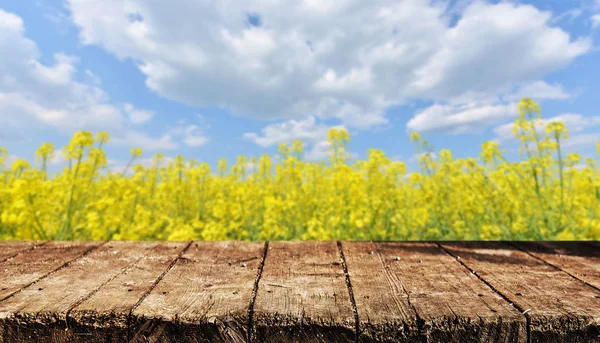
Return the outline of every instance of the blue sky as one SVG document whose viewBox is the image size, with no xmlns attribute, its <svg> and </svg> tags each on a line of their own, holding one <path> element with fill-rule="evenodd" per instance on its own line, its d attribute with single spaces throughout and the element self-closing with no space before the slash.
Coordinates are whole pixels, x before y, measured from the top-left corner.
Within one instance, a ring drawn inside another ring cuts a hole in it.
<svg viewBox="0 0 600 343">
<path fill-rule="evenodd" d="M 506 1 L 430 1 L 426 0 L 382 1 L 343 0 L 330 2 L 312 0 L 292 1 L 207 1 L 87 0 L 5 0 L 0 3 L 0 147 L 8 148 L 11 160 L 20 157 L 33 161 L 35 149 L 43 142 L 53 142 L 58 149 L 66 144 L 76 130 L 107 131 L 113 135 L 107 149 L 111 169 L 121 169 L 127 162 L 131 147 L 143 147 L 146 164 L 157 151 L 169 157 L 180 155 L 209 163 L 214 169 L 221 156 L 233 163 L 238 155 L 276 154 L 278 143 L 302 139 L 308 160 L 327 159 L 326 132 L 331 127 L 345 127 L 352 135 L 351 152 L 357 159 L 365 159 L 369 148 L 381 149 L 390 157 L 415 164 L 408 132 L 418 131 L 439 150 L 449 147 L 456 157 L 476 156 L 485 140 L 496 139 L 509 151 L 509 157 L 517 158 L 510 130 L 519 97 L 531 96 L 542 105 L 544 119 L 564 121 L 571 132 L 567 150 L 593 156 L 600 134 L 600 51 L 600 0 Z M 52 169 L 59 170 L 65 161 L 56 158 Z"/>
</svg>

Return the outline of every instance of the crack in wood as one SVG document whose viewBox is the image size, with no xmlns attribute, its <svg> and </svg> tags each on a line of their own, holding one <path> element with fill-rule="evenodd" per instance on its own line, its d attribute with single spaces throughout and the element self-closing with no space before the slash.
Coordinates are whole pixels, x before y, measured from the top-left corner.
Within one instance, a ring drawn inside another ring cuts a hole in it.
<svg viewBox="0 0 600 343">
<path fill-rule="evenodd" d="M 456 256 L 438 242 L 434 243 L 438 245 L 438 247 L 454 258 L 461 265 L 468 270 L 497 294 L 500 296 L 512 306 L 520 312 L 525 317 L 526 321 L 527 343 L 531 343 L 531 319 L 526 310 L 525 310 L 516 304 L 505 295 L 498 290 L 474 270 L 467 265 L 457 256 Z"/>
<path fill-rule="evenodd" d="M 14 254 L 7 257 L 2 260 L 0 260 L 0 263 L 3 263 L 8 261 L 22 254 L 26 253 L 44 245 L 48 243 L 48 241 L 43 241 L 45 242 L 40 242 L 31 246 L 32 247 L 25 248 L 22 250 L 20 250 Z"/>
<path fill-rule="evenodd" d="M 265 242 L 263 253 L 257 272 L 251 296 L 250 303 L 248 308 L 247 331 L 247 343 L 251 343 L 253 330 L 253 324 L 254 308 L 258 290 L 259 284 L 261 279 L 264 266 L 266 259 L 268 254 L 269 242 Z"/>
<path fill-rule="evenodd" d="M 600 288 L 595 286 L 584 280 L 579 278 L 566 270 L 565 270 L 554 264 L 541 258 L 518 246 L 512 243 L 507 241 L 507 244 L 512 246 L 518 250 L 542 262 L 547 265 L 552 267 L 559 271 L 563 272 L 567 274 L 573 278 L 598 291 L 600 291 Z"/>
<path fill-rule="evenodd" d="M 131 321 L 133 313 L 137 308 L 143 301 L 156 287 L 160 282 L 168 273 L 174 266 L 182 256 L 192 245 L 194 241 L 190 241 L 178 254 L 177 256 L 161 274 L 148 290 L 146 291 L 130 310 L 128 314 L 127 323 L 127 342 L 131 341 L 132 337 L 131 330 Z"/>
<path fill-rule="evenodd" d="M 345 257 L 341 241 L 337 241 L 339 255 L 344 272 L 348 291 L 352 309 L 354 315 L 355 323 L 355 342 L 357 343 L 359 342 L 360 328 L 360 324 L 359 317 L 353 291 L 350 277 Z"/>
<path fill-rule="evenodd" d="M 110 241 L 104 241 L 99 244 L 91 247 L 87 249 L 82 253 L 74 258 L 66 262 L 57 268 L 47 273 L 30 283 L 22 287 L 16 291 L 1 299 L 0 298 L 0 302 L 6 301 L 14 296 L 20 292 L 24 289 L 29 287 L 37 283 L 51 275 L 67 267 L 79 259 L 87 255 L 93 251 L 108 243 Z"/>
</svg>

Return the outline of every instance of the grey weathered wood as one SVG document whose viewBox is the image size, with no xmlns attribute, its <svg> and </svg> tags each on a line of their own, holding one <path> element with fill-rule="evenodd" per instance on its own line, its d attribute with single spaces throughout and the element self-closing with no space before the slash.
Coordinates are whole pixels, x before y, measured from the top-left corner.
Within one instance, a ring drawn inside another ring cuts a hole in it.
<svg viewBox="0 0 600 343">
<path fill-rule="evenodd" d="M 505 243 L 495 242 L 461 242 L 459 243 L 442 243 L 442 246 L 461 261 L 526 314 L 529 321 L 530 339 L 531 343 L 540 342 L 592 342 L 600 340 L 600 292 L 563 272 Z"/>
<path fill-rule="evenodd" d="M 515 242 L 510 244 L 512 244 L 536 257 L 549 263 L 600 290 L 600 247 L 595 247 L 589 244 L 582 242 Z"/>
<path fill-rule="evenodd" d="M 264 251 L 264 243 L 229 242 L 196 242 L 177 261 L 171 270 L 133 312 L 131 332 L 132 342 L 246 342 L 247 334 L 248 309 L 251 301 L 254 283 Z"/>
<path fill-rule="evenodd" d="M 365 338 L 375 338 L 379 341 L 397 342 L 403 339 L 417 341 L 423 339 L 415 336 L 416 317 L 414 311 L 422 321 L 419 326 L 428 342 L 526 342 L 527 338 L 525 317 L 449 255 L 433 243 L 406 242 L 400 243 L 368 243 L 352 242 L 343 244 L 359 315 Z M 406 328 L 410 333 L 407 338 L 400 335 Z"/>
<path fill-rule="evenodd" d="M 13 340 L 20 341 L 87 342 L 89 337 L 69 327 L 69 314 L 72 309 L 88 298 L 114 278 L 132 268 L 146 255 L 152 252 L 159 243 L 153 242 L 140 242 L 134 243 L 114 241 L 101 246 L 88 254 L 77 259 L 67 267 L 59 270 L 32 285 L 25 288 L 10 298 L 0 303 L 0 313 L 6 313 L 0 319 L 0 323 L 4 328 L 1 338 L 5 341 Z"/>
<path fill-rule="evenodd" d="M 342 342 L 355 340 L 355 322 L 344 273 L 336 242 L 271 242 L 269 247 L 254 305 L 253 338 L 257 342 Z"/>
<path fill-rule="evenodd" d="M 0 241 L 0 263 L 19 254 L 27 251 L 33 249 L 37 245 L 45 244 L 43 242 L 29 241 Z"/>
</svg>

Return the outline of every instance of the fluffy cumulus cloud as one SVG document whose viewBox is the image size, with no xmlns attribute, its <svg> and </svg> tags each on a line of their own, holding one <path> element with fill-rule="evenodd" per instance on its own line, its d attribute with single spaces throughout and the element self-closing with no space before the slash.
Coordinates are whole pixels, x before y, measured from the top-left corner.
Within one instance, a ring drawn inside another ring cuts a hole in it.
<svg viewBox="0 0 600 343">
<path fill-rule="evenodd" d="M 419 112 L 408 122 L 407 127 L 410 131 L 425 132 L 446 132 L 452 134 L 479 132 L 490 125 L 499 122 L 503 119 L 517 114 L 517 105 L 512 103 L 507 105 L 488 105 L 484 106 L 472 104 L 458 105 L 433 105 Z"/>
<path fill-rule="evenodd" d="M 304 157 L 308 160 L 315 161 L 323 160 L 329 158 L 331 155 L 330 149 L 331 145 L 327 140 L 328 132 L 331 128 L 344 128 L 344 126 L 329 126 L 322 124 L 318 124 L 314 116 L 310 116 L 303 120 L 288 120 L 284 122 L 270 125 L 261 130 L 261 135 L 254 133 L 245 133 L 243 137 L 262 147 L 269 147 L 278 145 L 280 143 L 285 143 L 290 144 L 296 140 L 302 141 L 305 149 L 305 153 Z"/>
<path fill-rule="evenodd" d="M 50 128 L 66 134 L 71 134 L 77 130 L 88 130 L 93 131 L 106 130 L 112 133 L 117 144 L 138 143 L 148 145 L 149 149 L 173 146 L 169 138 L 153 139 L 145 134 L 131 130 L 128 125 L 127 114 L 132 123 L 141 123 L 151 118 L 151 113 L 134 107 L 129 104 L 118 106 L 111 103 L 106 93 L 97 86 L 101 83 L 98 77 L 88 70 L 83 73 L 82 81 L 78 81 L 77 58 L 60 53 L 54 53 L 53 62 L 47 65 L 40 62 L 41 54 L 36 43 L 26 37 L 24 21 L 18 16 L 0 9 L 0 51 L 9 52 L 0 55 L 0 142 L 19 142 L 28 140 L 25 134 L 32 128 Z"/>
<path fill-rule="evenodd" d="M 19 127 L 33 123 L 41 123 L 51 126 L 70 129 L 89 126 L 101 128 L 107 122 L 119 124 L 123 119 L 118 109 L 106 103 L 106 96 L 102 90 L 91 85 L 74 81 L 76 71 L 75 64 L 77 60 L 73 57 L 58 53 L 54 55 L 54 63 L 48 66 L 39 62 L 40 54 L 36 44 L 24 36 L 24 24 L 19 16 L 0 10 L 0 51 L 11 51 L 0 56 L 0 116 L 0 122 L 7 127 Z"/>
<path fill-rule="evenodd" d="M 274 124 L 268 126 L 262 129 L 262 136 L 255 133 L 245 133 L 243 137 L 254 142 L 256 144 L 263 147 L 268 147 L 276 145 L 282 142 L 290 144 L 295 140 L 301 140 L 307 142 L 312 142 L 326 140 L 329 127 L 321 124 L 317 124 L 315 118 L 311 116 L 303 120 L 289 120 L 282 123 Z"/>
<path fill-rule="evenodd" d="M 599 134 L 594 134 L 582 133 L 587 129 L 588 129 L 600 126 L 600 116 L 584 116 L 580 114 L 572 113 L 565 113 L 549 118 L 536 120 L 535 124 L 536 130 L 539 135 L 544 135 L 546 126 L 552 122 L 563 122 L 569 131 L 570 137 L 564 142 L 564 146 L 571 147 L 581 147 L 586 145 L 591 146 L 597 142 Z M 495 140 L 501 142 L 517 141 L 513 133 L 513 123 L 508 123 L 495 127 L 493 130 L 496 136 Z"/>
<path fill-rule="evenodd" d="M 142 124 L 151 120 L 154 116 L 153 112 L 146 110 L 138 109 L 133 106 L 133 105 L 127 103 L 123 105 L 125 112 L 128 114 L 130 122 L 133 124 Z"/>
<path fill-rule="evenodd" d="M 494 123 L 490 116 L 507 116 L 511 110 L 504 104 L 487 104 L 479 109 L 471 103 L 456 103 L 457 99 L 474 94 L 485 96 L 496 95 L 517 84 L 537 82 L 548 73 L 566 66 L 574 59 L 590 50 L 590 39 L 575 39 L 551 24 L 552 15 L 532 6 L 503 2 L 492 4 L 481 1 L 459 1 L 455 7 L 448 7 L 451 2 L 422 0 L 386 1 L 341 0 L 332 2 L 308 0 L 291 1 L 185 1 L 171 2 L 131 0 L 124 3 L 120 0 L 67 0 L 72 19 L 79 28 L 82 43 L 100 46 L 121 59 L 132 59 L 146 78 L 146 85 L 161 96 L 196 106 L 223 106 L 237 114 L 266 119 L 300 120 L 309 116 L 320 118 L 336 118 L 347 127 L 364 129 L 387 123 L 385 109 L 415 99 L 446 101 L 451 108 L 438 105 L 416 115 L 412 127 L 448 128 L 455 133 Z M 246 136 L 259 144 L 268 145 L 274 139 L 266 127 L 265 133 Z M 435 124 L 424 123 L 426 115 L 440 120 Z M 455 25 L 452 19 L 458 15 Z"/>
<path fill-rule="evenodd" d="M 545 129 L 546 125 L 552 122 L 563 122 L 569 131 L 569 137 L 561 143 L 562 148 L 568 152 L 578 151 L 592 149 L 600 140 L 600 133 L 596 132 L 589 132 L 590 129 L 596 129 L 600 124 L 600 116 L 584 116 L 580 114 L 572 113 L 566 113 L 545 119 L 540 119 L 536 121 L 536 131 L 542 137 L 545 133 Z M 513 123 L 508 123 L 495 127 L 493 130 L 496 136 L 494 140 L 501 143 L 513 143 L 517 142 L 516 138 L 513 133 Z"/>
<path fill-rule="evenodd" d="M 518 100 L 524 97 L 531 97 L 538 101 L 547 99 L 558 100 L 568 99 L 571 95 L 566 92 L 559 84 L 550 84 L 540 81 L 522 83 L 512 87 L 506 87 L 496 95 L 484 92 L 467 92 L 442 103 L 437 103 L 418 111 L 415 115 L 407 124 L 408 131 L 427 132 L 442 132 L 450 134 L 475 133 L 483 132 L 487 128 L 514 117 L 518 114 L 517 104 Z"/>
</svg>

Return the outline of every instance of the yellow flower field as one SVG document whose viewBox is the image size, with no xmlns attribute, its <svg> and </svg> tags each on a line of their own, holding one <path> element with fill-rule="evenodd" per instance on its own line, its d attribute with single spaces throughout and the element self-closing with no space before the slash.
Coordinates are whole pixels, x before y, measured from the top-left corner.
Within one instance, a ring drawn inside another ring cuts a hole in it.
<svg viewBox="0 0 600 343">
<path fill-rule="evenodd" d="M 405 163 L 391 161 L 382 151 L 370 149 L 367 160 L 348 165 L 348 131 L 334 129 L 329 132 L 332 154 L 330 164 L 303 161 L 301 141 L 280 145 L 281 160 L 275 161 L 267 155 L 249 160 L 241 155 L 230 170 L 224 159 L 219 162 L 218 175 L 213 175 L 208 165 L 179 156 L 167 167 L 159 167 L 162 155 L 155 155 L 155 166 L 148 168 L 134 164 L 143 151 L 133 148 L 131 166 L 134 176 L 106 171 L 106 157 L 102 147 L 109 139 L 108 133 L 77 132 L 63 152 L 70 164 L 62 172 L 51 177 L 46 174 L 46 163 L 55 153 L 52 144 L 45 143 L 37 152 L 40 169 L 32 168 L 26 160 L 17 160 L 9 166 L 3 166 L 8 152 L 0 148 L 0 240 L 91 240 L 229 240 L 480 240 L 600 240 L 600 222 L 598 206 L 600 198 L 600 174 L 594 159 L 561 152 L 561 142 L 569 138 L 563 123 L 551 123 L 542 131 L 533 127 L 541 115 L 537 104 L 527 97 L 519 102 L 519 116 L 514 123 L 514 133 L 521 141 L 522 161 L 510 162 L 505 159 L 497 143 L 490 141 L 483 144 L 480 158 L 454 159 L 448 150 L 439 151 L 439 159 L 431 159 L 431 146 L 416 133 L 411 134 L 411 141 L 420 153 L 421 172 L 407 174 Z"/>
</svg>

